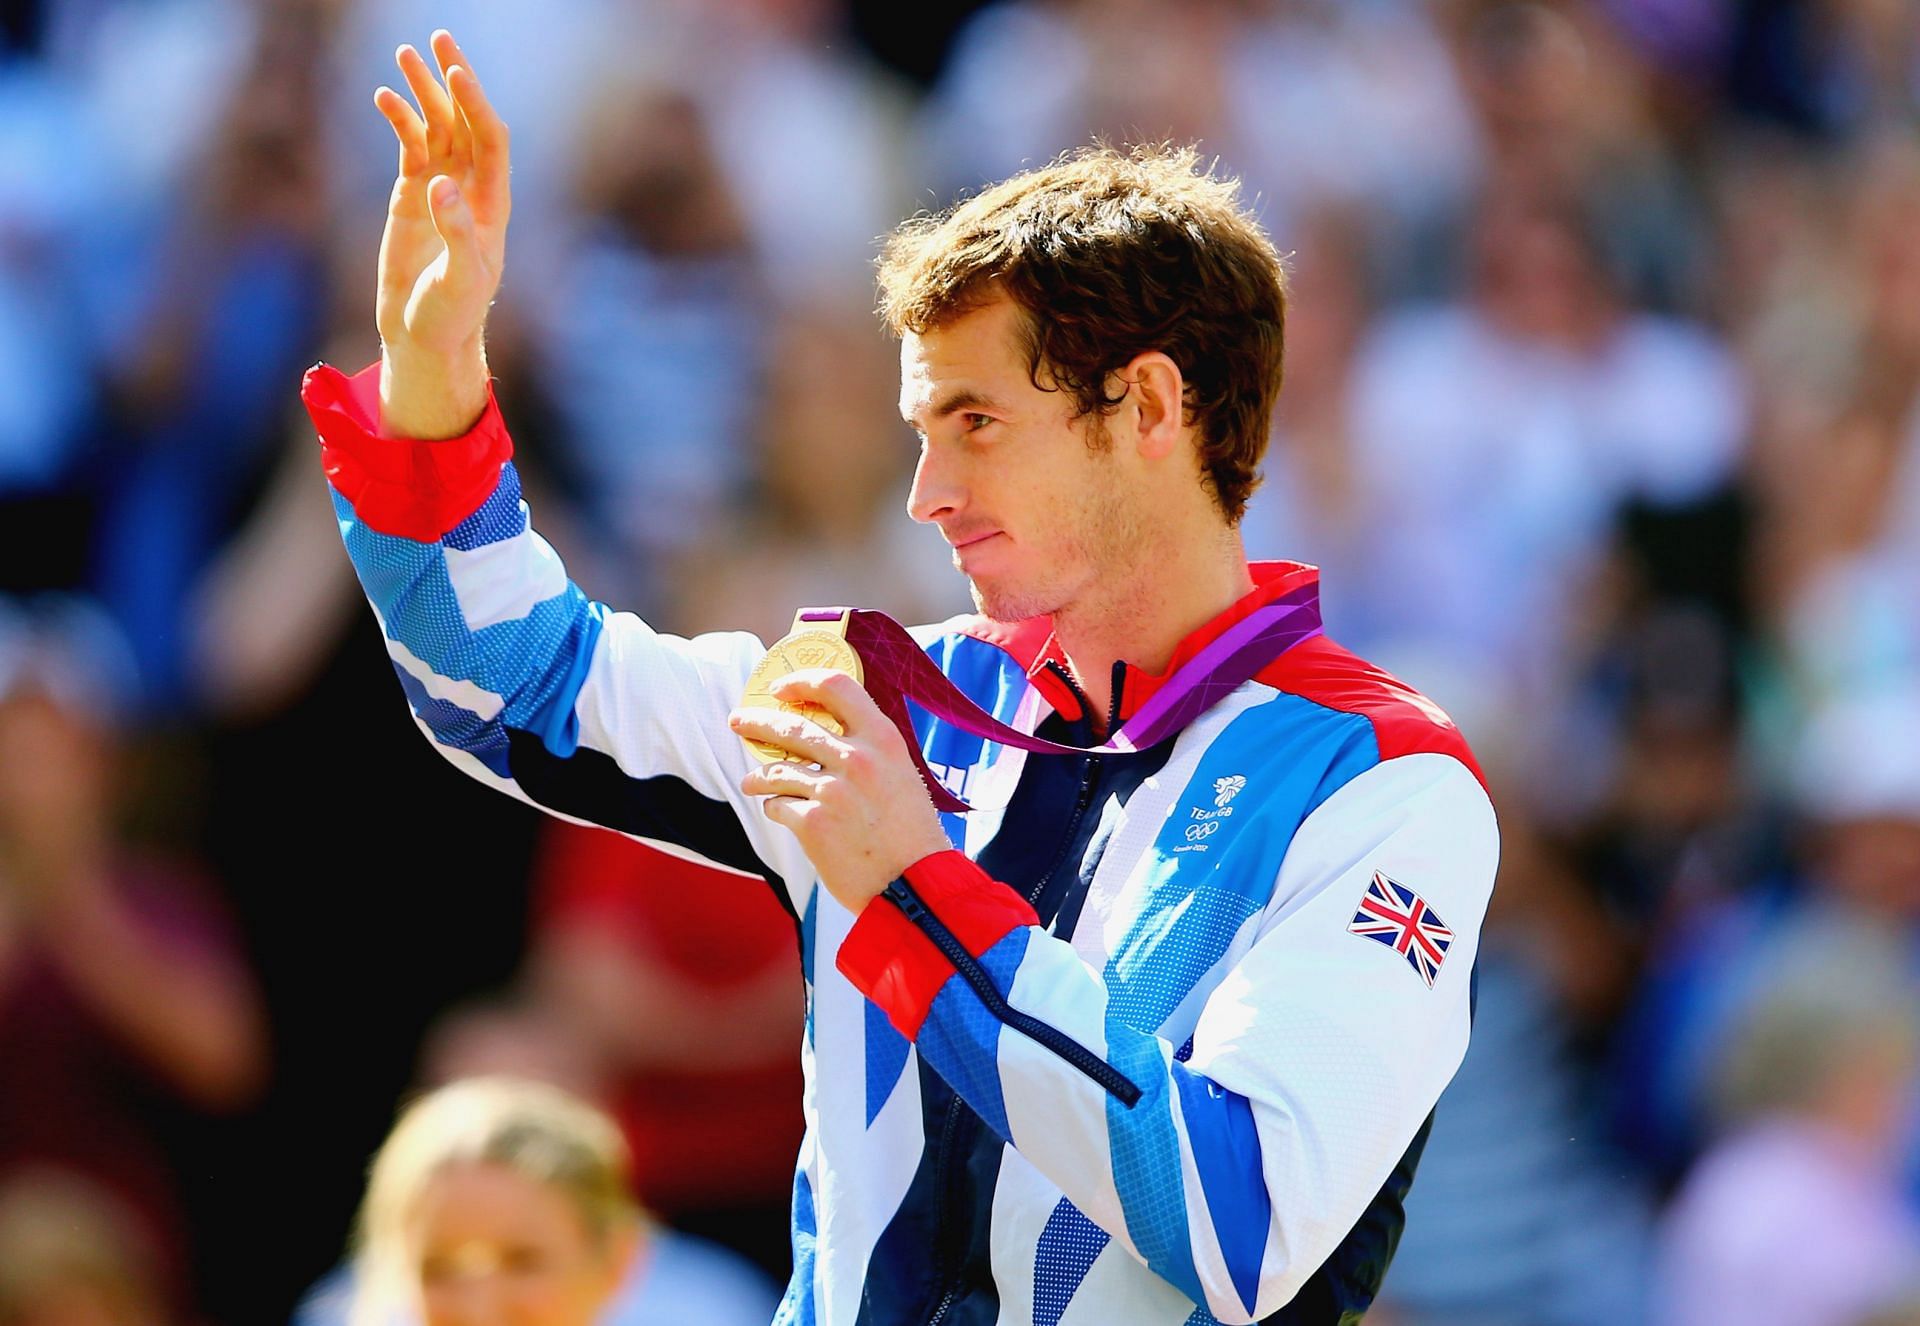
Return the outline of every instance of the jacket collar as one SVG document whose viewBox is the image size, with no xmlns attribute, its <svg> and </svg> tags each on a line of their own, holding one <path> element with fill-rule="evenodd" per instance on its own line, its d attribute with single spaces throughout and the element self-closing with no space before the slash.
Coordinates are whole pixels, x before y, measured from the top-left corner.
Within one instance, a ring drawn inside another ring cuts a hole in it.
<svg viewBox="0 0 1920 1326">
<path fill-rule="evenodd" d="M 1120 700 L 1119 722 L 1124 723 L 1187 662 L 1230 628 L 1260 608 L 1288 594 L 1305 589 L 1318 601 L 1319 568 L 1298 562 L 1262 561 L 1247 563 L 1255 588 L 1181 640 L 1166 668 L 1154 674 L 1125 661 L 1115 666 L 1123 672 L 1115 691 Z M 1085 717 L 1083 696 L 1070 679 L 1066 656 L 1043 618 L 1029 623 L 1019 623 L 990 637 L 1026 664 L 1027 677 L 1054 709 L 1071 722 Z M 1023 658 L 1038 640 L 1038 653 Z"/>
</svg>

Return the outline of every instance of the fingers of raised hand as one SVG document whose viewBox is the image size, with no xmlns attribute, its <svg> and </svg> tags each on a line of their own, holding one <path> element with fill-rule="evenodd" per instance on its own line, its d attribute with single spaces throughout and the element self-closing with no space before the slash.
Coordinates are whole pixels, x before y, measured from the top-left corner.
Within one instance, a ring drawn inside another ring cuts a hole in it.
<svg viewBox="0 0 1920 1326">
<path fill-rule="evenodd" d="M 440 27 L 430 35 L 430 46 L 443 76 L 456 65 L 471 70 L 471 62 L 449 30 Z"/>
<path fill-rule="evenodd" d="M 383 86 L 376 90 L 374 98 L 377 107 L 393 129 L 400 144 L 400 173 L 404 176 L 417 176 L 425 171 L 430 161 L 424 124 L 410 102 L 389 87 Z"/>
<path fill-rule="evenodd" d="M 476 191 L 484 198 L 505 207 L 507 190 L 509 131 L 491 104 L 478 80 L 466 66 L 456 65 L 449 70 L 448 86 L 470 136 Z"/>
<path fill-rule="evenodd" d="M 448 94 L 418 51 L 411 45 L 403 44 L 396 52 L 396 62 L 413 93 L 426 129 L 428 150 L 436 157 L 444 157 L 454 152 L 457 139 L 463 139 L 465 134 Z"/>
<path fill-rule="evenodd" d="M 733 711 L 729 716 L 730 728 L 741 737 L 774 746 L 828 769 L 843 769 L 851 753 L 850 745 L 811 720 L 799 715 L 771 709 L 752 708 Z"/>
<path fill-rule="evenodd" d="M 430 44 L 443 82 L 448 90 L 454 125 L 453 136 L 453 151 L 464 160 L 470 158 L 473 152 L 473 132 L 467 113 L 454 90 L 457 75 L 464 74 L 471 77 L 471 67 L 457 43 L 446 29 L 438 29 L 431 35 Z"/>
</svg>

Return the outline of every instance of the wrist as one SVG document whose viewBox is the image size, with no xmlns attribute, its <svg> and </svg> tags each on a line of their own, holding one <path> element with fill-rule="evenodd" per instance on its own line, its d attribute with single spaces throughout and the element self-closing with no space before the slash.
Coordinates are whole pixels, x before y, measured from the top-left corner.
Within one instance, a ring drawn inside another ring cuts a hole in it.
<svg viewBox="0 0 1920 1326">
<path fill-rule="evenodd" d="M 849 910 L 857 916 L 863 913 L 868 907 L 885 894 L 895 879 L 904 879 L 912 884 L 917 873 L 926 869 L 939 858 L 946 855 L 956 856 L 965 861 L 964 855 L 955 850 L 943 831 L 936 838 L 925 843 L 916 851 L 910 851 L 900 867 L 865 890 L 863 896 L 845 901 Z"/>
<path fill-rule="evenodd" d="M 386 436 L 419 440 L 441 440 L 459 437 L 471 430 L 487 407 L 490 380 L 481 337 L 477 335 L 451 352 L 425 351 L 402 342 L 383 342 L 379 385 L 380 431 Z"/>
</svg>

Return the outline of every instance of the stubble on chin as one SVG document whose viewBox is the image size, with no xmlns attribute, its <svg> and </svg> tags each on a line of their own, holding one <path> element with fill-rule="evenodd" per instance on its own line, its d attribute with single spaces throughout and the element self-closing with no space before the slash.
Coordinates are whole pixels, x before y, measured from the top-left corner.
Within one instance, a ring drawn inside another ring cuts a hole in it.
<svg viewBox="0 0 1920 1326">
<path fill-rule="evenodd" d="M 1000 623 L 1010 624 L 1042 616 L 1051 616 L 1058 606 L 1049 599 L 1031 591 L 1024 594 L 999 589 L 983 588 L 980 582 L 968 577 L 969 590 L 977 611 L 990 620 Z"/>
</svg>

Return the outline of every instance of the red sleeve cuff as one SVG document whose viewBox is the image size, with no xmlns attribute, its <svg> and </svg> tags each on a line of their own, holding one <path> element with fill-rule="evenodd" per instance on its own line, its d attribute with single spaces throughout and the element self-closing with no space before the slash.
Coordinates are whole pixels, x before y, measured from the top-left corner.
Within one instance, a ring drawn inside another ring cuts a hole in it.
<svg viewBox="0 0 1920 1326">
<path fill-rule="evenodd" d="M 323 467 L 331 486 L 350 502 L 360 520 L 379 533 L 434 543 L 477 511 L 493 493 L 513 448 L 489 382 L 487 406 L 473 427 L 458 438 L 422 441 L 383 436 L 379 424 L 379 361 L 350 377 L 328 364 L 315 364 L 304 376 L 301 395 L 320 437 Z"/>
<path fill-rule="evenodd" d="M 917 1035 L 939 990 L 956 971 L 928 936 L 889 899 L 881 895 L 868 904 L 844 940 L 836 957 L 836 967 L 887 1015 L 892 1025 L 911 1040 Z M 905 872 L 906 879 L 920 899 L 972 956 L 979 958 L 1014 929 L 1039 923 L 1036 913 L 1018 894 L 986 873 L 960 851 L 947 851 L 925 857 Z"/>
</svg>

